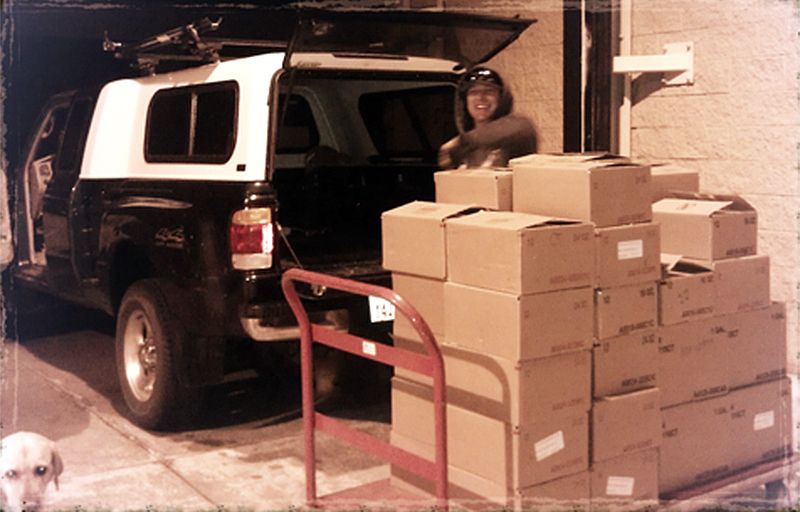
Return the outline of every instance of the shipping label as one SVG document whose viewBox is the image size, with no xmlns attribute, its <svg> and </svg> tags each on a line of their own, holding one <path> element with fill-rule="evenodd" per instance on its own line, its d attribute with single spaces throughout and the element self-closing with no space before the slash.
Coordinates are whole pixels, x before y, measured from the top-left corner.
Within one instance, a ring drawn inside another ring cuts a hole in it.
<svg viewBox="0 0 800 512">
<path fill-rule="evenodd" d="M 609 476 L 607 480 L 606 493 L 607 496 L 632 496 L 635 483 L 635 477 Z"/>
<path fill-rule="evenodd" d="M 563 431 L 560 430 L 536 442 L 534 446 L 535 456 L 537 462 L 541 461 L 557 453 L 565 448 Z"/>
<path fill-rule="evenodd" d="M 763 412 L 755 415 L 754 419 L 753 426 L 754 431 L 758 431 L 770 428 L 775 425 L 775 419 L 774 410 Z"/>
<path fill-rule="evenodd" d="M 637 240 L 620 241 L 617 245 L 617 254 L 618 260 L 626 260 L 639 258 L 643 257 L 644 251 L 644 247 L 643 240 L 639 239 Z"/>
</svg>

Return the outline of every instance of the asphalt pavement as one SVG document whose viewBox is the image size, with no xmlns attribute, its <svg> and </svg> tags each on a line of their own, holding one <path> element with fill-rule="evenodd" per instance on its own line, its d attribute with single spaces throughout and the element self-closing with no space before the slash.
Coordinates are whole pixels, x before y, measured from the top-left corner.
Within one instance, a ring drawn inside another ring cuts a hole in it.
<svg viewBox="0 0 800 512">
<path fill-rule="evenodd" d="M 0 391 L 0 418 L 3 436 L 22 429 L 38 432 L 55 441 L 65 466 L 57 491 L 51 484 L 47 501 L 50 510 L 283 510 L 305 506 L 302 424 L 299 397 L 299 382 L 279 391 L 247 371 L 211 390 L 197 428 L 181 432 L 159 433 L 144 431 L 126 419 L 114 369 L 114 342 L 112 333 L 101 327 L 80 329 L 28 339 L 22 343 L 6 340 L 2 347 L 2 387 Z M 323 435 L 317 437 L 317 485 L 320 496 L 389 478 L 388 465 Z M 330 412 L 351 425 L 387 439 L 389 430 L 388 403 L 379 401 L 369 405 L 346 405 Z"/>
</svg>

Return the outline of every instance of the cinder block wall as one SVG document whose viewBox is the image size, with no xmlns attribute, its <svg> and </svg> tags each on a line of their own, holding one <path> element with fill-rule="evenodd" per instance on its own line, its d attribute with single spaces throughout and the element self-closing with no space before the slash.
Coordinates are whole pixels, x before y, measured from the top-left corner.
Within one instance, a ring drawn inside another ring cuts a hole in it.
<svg viewBox="0 0 800 512">
<path fill-rule="evenodd" d="M 798 318 L 798 294 L 800 271 L 800 96 L 800 13 L 795 0 L 632 0 L 632 54 L 662 54 L 664 43 L 693 42 L 695 54 L 695 85 L 663 88 L 660 75 L 644 75 L 634 79 L 631 140 L 633 157 L 640 160 L 672 162 L 700 171 L 702 189 L 707 192 L 740 194 L 754 205 L 759 214 L 759 253 L 771 255 L 772 299 L 787 302 L 790 368 L 800 372 L 800 354 Z M 446 0 L 445 9 L 508 16 L 514 14 L 539 19 L 522 37 L 490 62 L 511 83 L 517 102 L 516 110 L 529 116 L 536 122 L 542 152 L 557 152 L 563 150 L 563 0 Z"/>
<path fill-rule="evenodd" d="M 563 53 L 563 0 L 447 0 L 445 9 L 462 12 L 473 12 L 486 15 L 509 16 L 519 15 L 524 18 L 537 20 L 520 38 L 487 64 L 500 72 L 504 79 L 509 82 L 515 97 L 515 111 L 530 117 L 537 127 L 540 152 L 559 152 L 563 150 L 563 82 L 562 75 Z"/>
<path fill-rule="evenodd" d="M 632 27 L 633 54 L 660 54 L 665 43 L 694 42 L 695 84 L 690 86 L 661 88 L 658 77 L 635 80 L 632 114 L 632 153 L 635 158 L 650 161 L 670 161 L 700 171 L 702 191 L 739 194 L 753 204 L 759 213 L 759 252 L 771 256 L 772 298 L 787 302 L 790 369 L 798 370 L 798 281 L 800 205 L 800 109 L 798 105 L 800 98 L 800 15 L 797 2 L 782 0 L 731 0 L 727 2 L 686 0 L 633 0 Z"/>
</svg>

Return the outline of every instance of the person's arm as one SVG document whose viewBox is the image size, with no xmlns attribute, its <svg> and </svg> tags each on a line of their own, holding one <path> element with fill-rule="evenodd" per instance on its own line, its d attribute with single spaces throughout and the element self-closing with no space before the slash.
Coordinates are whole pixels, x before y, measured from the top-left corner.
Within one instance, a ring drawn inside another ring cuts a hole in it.
<svg viewBox="0 0 800 512">
<path fill-rule="evenodd" d="M 537 137 L 535 129 L 531 121 L 524 116 L 508 115 L 492 121 L 454 138 L 442 145 L 439 155 L 439 165 L 444 168 L 453 168 L 468 160 L 470 154 L 478 150 L 500 150 L 507 158 L 511 158 L 537 152 Z"/>
<path fill-rule="evenodd" d="M 458 151 L 462 151 L 466 154 L 478 148 L 504 149 L 510 155 L 521 153 L 532 153 L 536 151 L 536 131 L 531 121 L 524 116 L 508 115 L 492 121 L 476 128 L 460 136 Z"/>
</svg>

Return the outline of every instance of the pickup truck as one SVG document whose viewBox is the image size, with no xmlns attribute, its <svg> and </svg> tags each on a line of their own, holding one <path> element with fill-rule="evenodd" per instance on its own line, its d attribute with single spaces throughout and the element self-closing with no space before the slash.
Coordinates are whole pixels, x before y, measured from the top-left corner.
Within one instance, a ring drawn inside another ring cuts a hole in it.
<svg viewBox="0 0 800 512">
<path fill-rule="evenodd" d="M 236 346 L 231 340 L 267 342 L 297 338 L 297 326 L 280 290 L 280 276 L 285 269 L 300 267 L 388 286 L 391 277 L 380 265 L 380 213 L 414 199 L 431 199 L 438 146 L 455 134 L 454 93 L 460 74 L 512 43 L 531 21 L 438 12 L 347 12 L 301 11 L 292 13 L 295 27 L 289 40 L 240 41 L 206 36 L 221 24 L 204 19 L 136 44 L 106 43 L 107 49 L 139 63 L 145 76 L 120 79 L 97 88 L 59 93 L 43 108 L 20 169 L 14 169 L 13 212 L 15 259 L 9 267 L 12 305 L 17 292 L 33 290 L 107 313 L 116 321 L 116 363 L 119 382 L 131 420 L 147 429 L 161 429 L 185 422 L 198 410 L 204 388 L 224 379 L 226 354 Z M 370 323 L 366 300 L 355 300 L 321 288 L 300 290 L 314 313 L 353 330 Z M 228 58 L 226 50 L 246 46 L 251 53 Z"/>
</svg>

